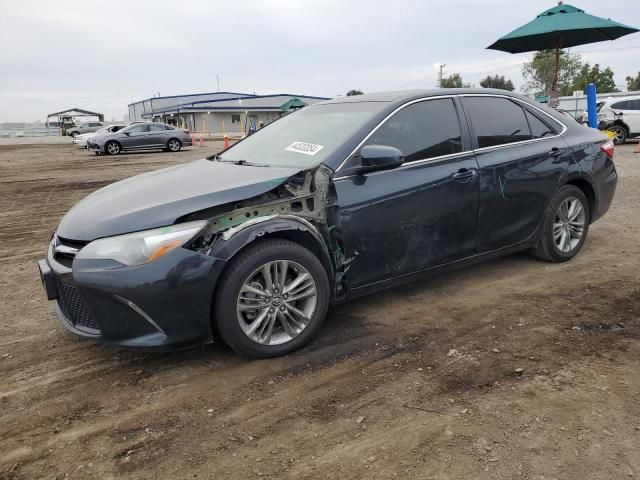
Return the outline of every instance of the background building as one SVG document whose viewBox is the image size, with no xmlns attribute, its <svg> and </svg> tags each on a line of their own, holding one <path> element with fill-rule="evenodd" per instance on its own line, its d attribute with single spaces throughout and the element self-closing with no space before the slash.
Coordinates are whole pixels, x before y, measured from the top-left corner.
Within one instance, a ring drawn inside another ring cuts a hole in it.
<svg viewBox="0 0 640 480">
<path fill-rule="evenodd" d="M 149 98 L 129 105 L 129 121 L 143 120 L 168 123 L 197 132 L 213 133 L 220 134 L 245 132 L 256 127 L 262 122 L 266 124 L 293 110 L 324 100 L 329 100 L 325 97 L 287 94 L 259 95 L 230 92 L 209 93 Z"/>
</svg>

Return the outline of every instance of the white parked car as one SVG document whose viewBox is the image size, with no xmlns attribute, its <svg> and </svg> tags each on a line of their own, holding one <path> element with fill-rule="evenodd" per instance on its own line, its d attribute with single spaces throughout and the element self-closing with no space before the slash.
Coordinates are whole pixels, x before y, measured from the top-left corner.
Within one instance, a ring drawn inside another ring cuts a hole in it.
<svg viewBox="0 0 640 480">
<path fill-rule="evenodd" d="M 79 147 L 86 148 L 87 144 L 87 140 L 92 137 L 106 133 L 115 132 L 125 127 L 125 125 L 110 125 L 102 128 L 94 132 L 76 135 L 73 140 L 73 144 Z"/>
<path fill-rule="evenodd" d="M 640 95 L 632 95 L 634 96 L 616 97 L 612 97 L 608 98 L 603 102 L 598 111 L 598 118 L 599 122 L 607 122 L 607 129 L 617 134 L 614 140 L 616 144 L 623 143 L 629 138 L 640 136 Z"/>
</svg>

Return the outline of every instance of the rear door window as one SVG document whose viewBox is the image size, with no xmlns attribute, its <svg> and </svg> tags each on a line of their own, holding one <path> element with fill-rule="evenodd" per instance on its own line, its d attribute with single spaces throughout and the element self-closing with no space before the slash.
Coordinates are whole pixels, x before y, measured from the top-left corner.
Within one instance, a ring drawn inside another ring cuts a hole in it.
<svg viewBox="0 0 640 480">
<path fill-rule="evenodd" d="M 532 137 L 529 125 L 523 108 L 509 99 L 492 97 L 464 97 L 464 106 L 473 126 L 477 139 L 479 148 L 483 148 L 512 143 L 531 139 Z"/>
<path fill-rule="evenodd" d="M 541 138 L 549 136 L 553 136 L 557 134 L 549 125 L 530 112 L 525 110 L 525 114 L 530 127 L 532 138 Z"/>
<path fill-rule="evenodd" d="M 365 145 L 384 145 L 396 147 L 403 152 L 406 162 L 425 159 L 462 152 L 461 130 L 456 110 L 451 98 L 443 99 L 427 100 L 407 106 L 394 115 L 388 120 L 366 141 Z"/>
<path fill-rule="evenodd" d="M 632 100 L 628 103 L 630 103 L 629 110 L 633 110 L 640 111 L 640 99 L 635 99 L 637 100 Z"/>
<path fill-rule="evenodd" d="M 619 109 L 623 110 L 626 109 L 626 101 L 622 101 L 614 103 L 612 103 L 610 108 L 613 109 Z"/>
</svg>

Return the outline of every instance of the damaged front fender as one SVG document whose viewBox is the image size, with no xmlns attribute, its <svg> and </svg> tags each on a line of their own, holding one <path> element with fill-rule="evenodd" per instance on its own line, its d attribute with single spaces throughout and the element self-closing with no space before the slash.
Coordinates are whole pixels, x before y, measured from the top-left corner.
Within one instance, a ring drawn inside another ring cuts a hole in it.
<svg viewBox="0 0 640 480">
<path fill-rule="evenodd" d="M 225 205 L 206 215 L 208 226 L 202 234 L 192 243 L 191 248 L 227 261 L 231 260 L 239 251 L 255 241 L 268 236 L 286 238 L 300 243 L 317 255 L 324 265 L 332 284 L 342 277 L 340 273 L 343 269 L 343 249 L 340 238 L 335 194 L 331 180 L 332 171 L 323 164 L 315 169 L 298 173 L 265 194 L 229 205 Z M 339 294 L 343 289 L 336 285 L 335 293 Z"/>
<path fill-rule="evenodd" d="M 220 236 L 212 247 L 211 254 L 226 261 L 230 260 L 242 249 L 253 242 L 266 236 L 278 236 L 302 243 L 313 251 L 320 259 L 332 277 L 334 269 L 326 242 L 321 234 L 315 226 L 305 219 L 290 215 L 274 215 L 254 219 L 224 232 Z"/>
</svg>

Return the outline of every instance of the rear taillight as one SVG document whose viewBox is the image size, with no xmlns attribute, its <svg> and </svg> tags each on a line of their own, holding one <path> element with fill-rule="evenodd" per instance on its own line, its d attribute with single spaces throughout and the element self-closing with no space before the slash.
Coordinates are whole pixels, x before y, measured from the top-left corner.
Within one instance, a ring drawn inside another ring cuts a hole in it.
<svg viewBox="0 0 640 480">
<path fill-rule="evenodd" d="M 613 141 L 610 140 L 600 145 L 600 149 L 610 158 L 613 159 L 615 149 Z"/>
</svg>

